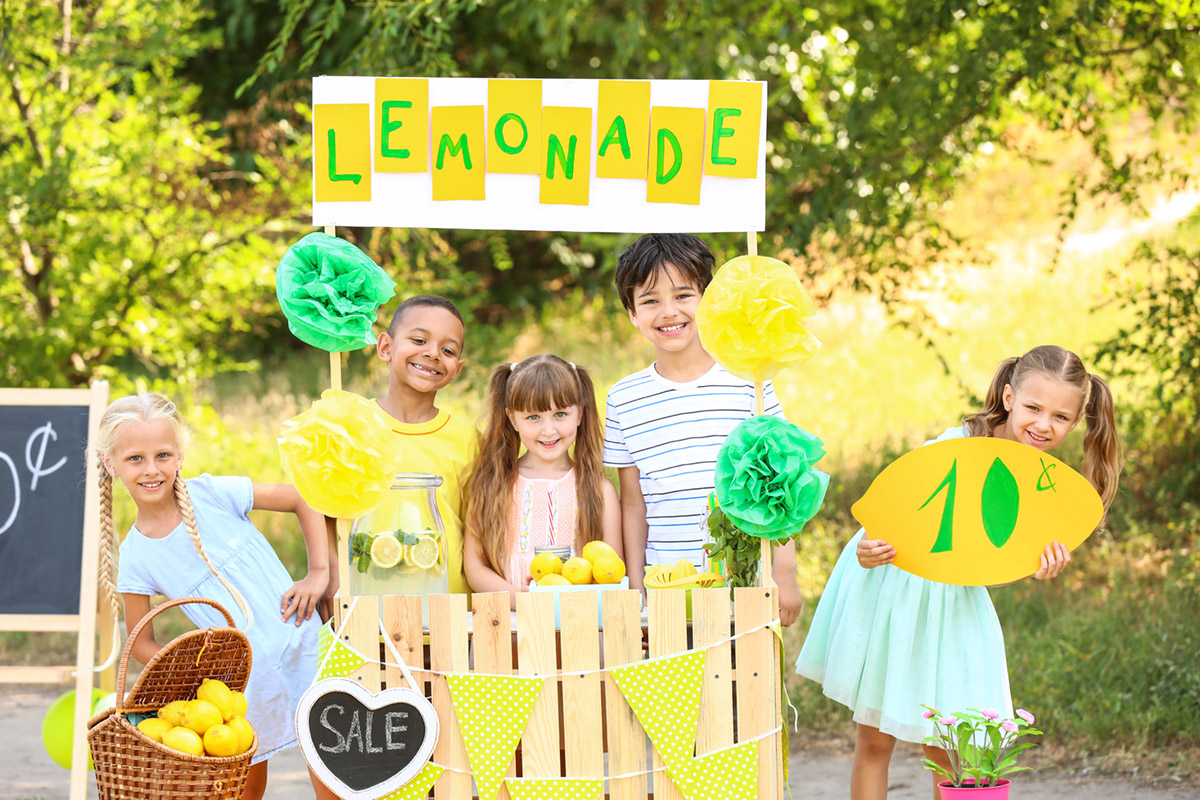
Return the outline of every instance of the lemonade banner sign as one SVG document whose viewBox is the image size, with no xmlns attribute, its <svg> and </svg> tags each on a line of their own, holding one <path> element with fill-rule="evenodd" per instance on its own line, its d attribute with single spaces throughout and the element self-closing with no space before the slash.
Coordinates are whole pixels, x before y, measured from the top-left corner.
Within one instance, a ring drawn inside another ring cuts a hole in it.
<svg viewBox="0 0 1200 800">
<path fill-rule="evenodd" d="M 313 224 L 471 229 L 624 232 L 762 231 L 765 227 L 766 84 L 762 82 L 681 80 L 653 81 L 558 79 L 404 78 L 322 76 L 313 80 Z"/>
<path fill-rule="evenodd" d="M 1093 487 L 1076 471 L 1052 456 L 1020 443 L 988 437 L 972 437 L 944 441 L 918 448 L 890 464 L 851 509 L 871 539 L 884 539 L 896 548 L 895 566 L 929 580 L 958 585 L 993 585 L 1019 580 L 1037 571 L 1044 548 L 1056 540 L 1072 551 L 1093 532 L 1103 518 L 1103 503 Z"/>
</svg>

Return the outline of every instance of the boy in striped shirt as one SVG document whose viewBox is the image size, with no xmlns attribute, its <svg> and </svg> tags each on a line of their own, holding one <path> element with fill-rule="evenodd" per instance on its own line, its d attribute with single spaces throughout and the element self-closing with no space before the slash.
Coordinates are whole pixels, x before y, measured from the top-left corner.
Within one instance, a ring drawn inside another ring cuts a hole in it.
<svg viewBox="0 0 1200 800">
<path fill-rule="evenodd" d="M 705 560 L 707 496 L 713 489 L 717 453 L 735 425 L 754 413 L 754 385 L 727 373 L 702 346 L 695 322 L 696 308 L 711 279 L 715 258 L 701 239 L 688 234 L 652 234 L 639 237 L 620 255 L 616 275 L 617 289 L 633 324 L 656 349 L 656 362 L 618 381 L 608 392 L 603 464 L 618 469 L 625 555 L 631 586 L 643 589 L 644 566 L 687 559 L 701 569 Z M 773 575 L 779 589 L 781 622 L 790 626 L 803 604 L 796 582 L 795 546 L 790 542 L 775 551 Z M 770 381 L 765 386 L 764 414 L 783 416 Z"/>
</svg>

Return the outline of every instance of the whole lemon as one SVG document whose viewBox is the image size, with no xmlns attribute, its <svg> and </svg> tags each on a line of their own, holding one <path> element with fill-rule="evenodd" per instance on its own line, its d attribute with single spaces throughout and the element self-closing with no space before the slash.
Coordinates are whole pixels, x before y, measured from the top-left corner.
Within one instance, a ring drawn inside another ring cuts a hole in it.
<svg viewBox="0 0 1200 800">
<path fill-rule="evenodd" d="M 567 579 L 560 574 L 552 573 L 545 576 L 541 579 L 537 581 L 538 586 L 567 586 L 572 584 Z"/>
<path fill-rule="evenodd" d="M 220 712 L 223 720 L 227 720 L 236 714 L 236 707 L 232 692 L 222 681 L 206 678 L 197 691 L 196 698 L 213 704 Z"/>
<path fill-rule="evenodd" d="M 541 584 L 544 577 L 553 574 L 561 574 L 563 566 L 561 559 L 553 553 L 548 552 L 544 552 L 536 555 L 532 560 L 530 564 L 530 577 Z"/>
<path fill-rule="evenodd" d="M 595 566 L 598 559 L 605 556 L 618 557 L 616 552 L 611 546 L 600 540 L 597 540 L 586 543 L 582 550 L 581 555 Z"/>
<path fill-rule="evenodd" d="M 572 557 L 563 565 L 562 576 L 568 580 L 572 585 L 584 585 L 592 583 L 592 564 L 587 559 L 580 557 Z"/>
<path fill-rule="evenodd" d="M 614 554 L 610 556 L 606 555 L 596 559 L 592 565 L 592 576 L 597 584 L 613 584 L 620 583 L 625 576 L 626 570 L 624 562 Z"/>
<path fill-rule="evenodd" d="M 174 726 L 178 726 L 182 724 L 181 717 L 182 712 L 188 701 L 182 700 L 178 700 L 167 704 L 161 708 L 158 713 L 158 717 L 166 720 Z"/>
<path fill-rule="evenodd" d="M 216 757 L 226 757 L 238 754 L 238 736 L 232 728 L 225 724 L 217 724 L 209 728 L 203 736 L 203 746 L 206 754 Z"/>
<path fill-rule="evenodd" d="M 235 716 L 226 723 L 227 727 L 234 732 L 237 742 L 237 747 L 236 754 L 240 754 L 246 752 L 252 745 L 255 732 L 251 724 L 243 716 Z"/>
<path fill-rule="evenodd" d="M 191 730 L 201 736 L 212 726 L 223 722 L 223 718 L 219 709 L 210 702 L 198 699 L 187 702 L 180 716 L 182 726 Z"/>
<path fill-rule="evenodd" d="M 185 727 L 175 727 L 163 734 L 162 743 L 172 749 L 198 756 L 204 755 L 204 747 L 200 735 Z"/>
<path fill-rule="evenodd" d="M 141 732 L 156 742 L 162 742 L 164 734 L 176 727 L 165 719 L 159 718 L 148 718 L 138 723 L 136 727 Z"/>
<path fill-rule="evenodd" d="M 237 691 L 232 691 L 231 693 L 234 703 L 234 716 L 246 717 L 248 706 L 246 698 L 243 692 Z"/>
</svg>

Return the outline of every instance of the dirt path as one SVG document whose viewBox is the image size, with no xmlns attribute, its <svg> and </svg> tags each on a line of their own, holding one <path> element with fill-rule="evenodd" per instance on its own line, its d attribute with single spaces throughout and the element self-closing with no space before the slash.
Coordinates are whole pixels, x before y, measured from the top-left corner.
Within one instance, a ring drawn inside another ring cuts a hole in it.
<svg viewBox="0 0 1200 800">
<path fill-rule="evenodd" d="M 40 738 L 41 722 L 46 709 L 61 690 L 30 687 L 0 686 L 0 719 L 9 735 L 0 746 L 0 800 L 47 800 L 67 797 L 70 775 L 47 757 Z M 1058 800 L 1182 800 L 1200 797 L 1200 789 L 1164 789 L 1120 779 L 1081 779 L 1026 772 L 1019 777 L 1019 791 L 1013 793 L 1024 800 L 1051 798 Z M 851 758 L 849 750 L 824 746 L 792 752 L 790 771 L 792 794 L 796 800 L 847 797 Z M 271 763 L 266 800 L 299 800 L 312 796 L 306 766 L 296 748 L 277 756 Z M 892 764 L 889 800 L 928 800 L 931 795 L 929 774 L 921 768 L 915 749 L 898 750 Z M 94 782 L 89 781 L 89 798 L 96 798 Z"/>
</svg>

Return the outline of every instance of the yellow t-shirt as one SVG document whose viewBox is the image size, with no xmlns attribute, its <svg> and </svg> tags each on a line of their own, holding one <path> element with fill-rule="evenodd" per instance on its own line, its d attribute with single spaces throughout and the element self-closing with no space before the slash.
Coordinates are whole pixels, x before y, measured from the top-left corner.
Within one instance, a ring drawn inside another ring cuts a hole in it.
<svg viewBox="0 0 1200 800">
<path fill-rule="evenodd" d="M 469 593 L 463 566 L 463 515 L 465 508 L 463 492 L 469 469 L 478 454 L 478 433 L 472 424 L 462 419 L 454 417 L 444 410 L 439 410 L 438 414 L 428 422 L 413 424 L 392 420 L 392 429 L 403 439 L 401 460 L 395 466 L 396 472 L 419 472 L 439 475 L 443 482 L 435 491 L 439 511 L 445 527 L 448 551 L 449 589 L 451 593 Z"/>
</svg>

